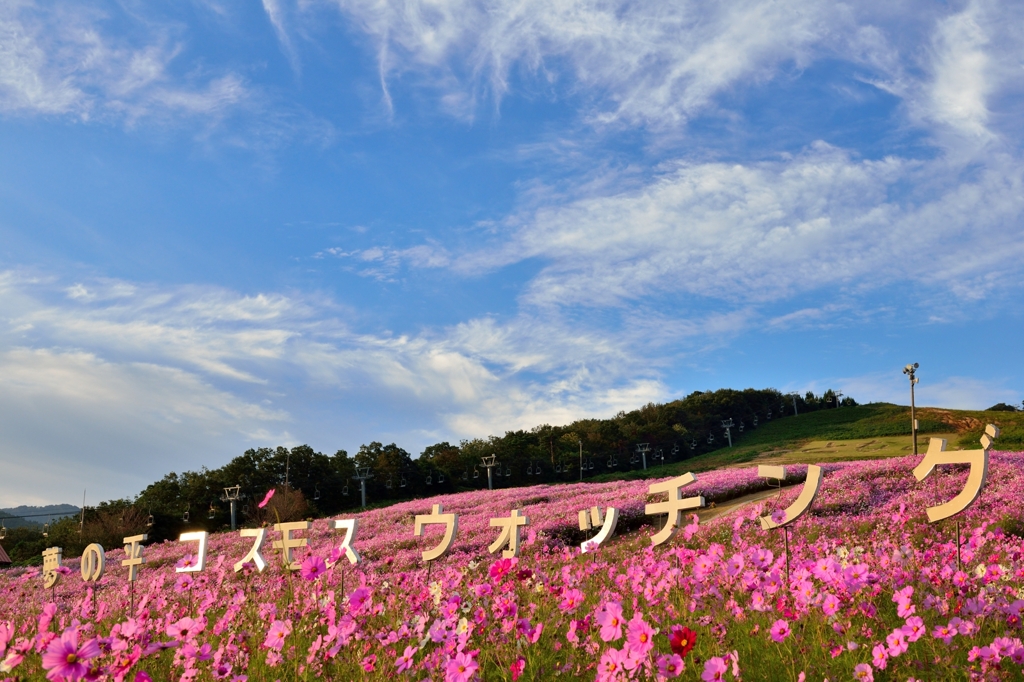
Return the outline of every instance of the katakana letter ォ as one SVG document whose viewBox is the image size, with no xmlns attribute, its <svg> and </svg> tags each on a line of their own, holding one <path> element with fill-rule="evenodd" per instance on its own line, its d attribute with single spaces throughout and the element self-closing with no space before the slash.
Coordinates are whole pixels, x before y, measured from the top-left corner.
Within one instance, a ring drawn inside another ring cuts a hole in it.
<svg viewBox="0 0 1024 682">
<path fill-rule="evenodd" d="M 265 559 L 261 553 L 261 549 L 266 537 L 267 528 L 260 528 L 256 529 L 240 529 L 240 537 L 251 537 L 255 538 L 254 543 L 247 554 L 238 562 L 234 564 L 233 568 L 235 572 L 241 571 L 246 563 L 252 562 L 255 566 L 258 572 L 262 572 L 266 568 L 267 564 Z"/>
<path fill-rule="evenodd" d="M 144 555 L 144 549 L 141 543 L 146 541 L 149 537 L 145 534 L 141 534 L 135 536 L 127 537 L 122 540 L 125 545 L 125 551 L 127 558 L 120 563 L 129 569 L 128 578 L 129 582 L 133 582 L 137 580 L 138 576 L 138 567 L 146 562 Z"/>
<path fill-rule="evenodd" d="M 511 558 L 519 556 L 520 546 L 520 528 L 529 524 L 529 518 L 522 515 L 518 509 L 513 509 L 509 517 L 503 517 L 491 518 L 488 524 L 492 527 L 502 527 L 501 532 L 497 540 L 488 547 L 488 551 L 493 554 L 500 550 L 503 546 L 508 545 L 508 549 L 502 552 L 502 558 Z"/>
<path fill-rule="evenodd" d="M 785 526 L 793 522 L 808 511 L 820 489 L 822 478 L 822 471 L 819 465 L 808 465 L 806 480 L 802 489 L 796 500 L 782 512 L 782 521 L 773 520 L 772 515 L 761 516 L 760 521 L 763 529 L 767 530 Z M 781 482 L 786 477 L 785 466 L 763 465 L 758 465 L 758 476 L 764 478 L 775 478 Z"/>
<path fill-rule="evenodd" d="M 930 523 L 948 518 L 963 511 L 973 503 L 980 493 L 986 480 L 990 446 L 995 438 L 999 437 L 1000 431 L 995 425 L 988 424 L 981 438 L 982 449 L 966 451 L 946 451 L 946 439 L 931 438 L 928 449 L 922 461 L 912 472 L 919 482 L 929 476 L 937 465 L 964 463 L 971 465 L 964 489 L 954 498 L 943 504 L 927 508 L 927 513 Z"/>
<path fill-rule="evenodd" d="M 668 518 L 664 527 L 651 538 L 654 546 L 661 544 L 672 538 L 682 522 L 683 510 L 702 508 L 706 505 L 703 495 L 682 499 L 681 494 L 681 488 L 696 481 L 696 476 L 690 472 L 680 476 L 664 481 L 650 485 L 649 494 L 667 493 L 669 499 L 665 502 L 649 503 L 645 505 L 645 515 L 667 514 Z"/>
<path fill-rule="evenodd" d="M 440 544 L 433 548 L 422 552 L 422 559 L 429 562 L 438 558 L 446 553 L 454 542 L 458 526 L 458 515 L 453 513 L 442 513 L 443 509 L 441 504 L 434 504 L 431 514 L 414 516 L 414 535 L 421 538 L 424 525 L 442 524 L 446 526 L 445 533 Z"/>
<path fill-rule="evenodd" d="M 295 548 L 304 547 L 308 544 L 308 538 L 298 538 L 292 537 L 291 532 L 298 530 L 309 530 L 311 527 L 311 523 L 307 521 L 298 521 L 300 522 L 279 523 L 274 525 L 274 530 L 282 533 L 282 539 L 273 541 L 273 548 L 282 550 L 283 558 L 283 562 L 289 570 L 300 570 L 301 564 L 293 559 L 293 551 Z"/>
<path fill-rule="evenodd" d="M 61 565 L 62 559 L 62 548 L 58 547 L 51 547 L 43 551 L 42 555 L 43 559 L 43 571 L 44 587 L 49 588 L 53 587 L 59 579 L 59 574 L 57 570 Z"/>
<path fill-rule="evenodd" d="M 361 559 L 359 554 L 352 545 L 358 528 L 358 519 L 346 519 L 342 520 L 333 520 L 333 526 L 335 530 L 344 530 L 345 532 L 339 547 L 339 551 L 343 557 L 346 557 L 350 564 L 355 565 L 359 563 Z"/>
<path fill-rule="evenodd" d="M 614 535 L 619 517 L 619 509 L 612 507 L 606 507 L 603 520 L 600 507 L 594 506 L 589 511 L 585 509 L 579 512 L 579 526 L 581 531 L 585 531 L 600 527 L 600 532 L 592 538 L 581 543 L 581 549 L 584 554 L 590 549 L 596 549 Z"/>
<path fill-rule="evenodd" d="M 84 549 L 81 559 L 80 570 L 83 581 L 88 582 L 95 582 L 101 579 L 105 571 L 105 551 L 103 547 L 97 543 L 92 543 Z"/>
<path fill-rule="evenodd" d="M 199 541 L 196 558 L 192 563 L 187 566 L 175 568 L 175 572 L 179 573 L 192 572 L 199 572 L 204 571 L 207 554 L 208 531 L 196 531 L 179 534 L 179 542 L 194 541 Z"/>
</svg>

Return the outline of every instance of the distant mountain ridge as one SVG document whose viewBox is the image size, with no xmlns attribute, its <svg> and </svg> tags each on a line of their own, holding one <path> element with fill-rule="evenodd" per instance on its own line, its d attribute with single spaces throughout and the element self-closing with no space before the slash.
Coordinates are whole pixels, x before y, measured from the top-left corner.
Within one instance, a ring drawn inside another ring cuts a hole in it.
<svg viewBox="0 0 1024 682">
<path fill-rule="evenodd" d="M 80 514 L 81 508 L 68 504 L 54 504 L 42 506 L 33 506 L 23 505 L 11 508 L 0 508 L 0 518 L 4 518 L 4 525 L 9 528 L 14 528 L 26 526 L 39 526 L 50 521 L 55 521 L 60 518 Z"/>
</svg>

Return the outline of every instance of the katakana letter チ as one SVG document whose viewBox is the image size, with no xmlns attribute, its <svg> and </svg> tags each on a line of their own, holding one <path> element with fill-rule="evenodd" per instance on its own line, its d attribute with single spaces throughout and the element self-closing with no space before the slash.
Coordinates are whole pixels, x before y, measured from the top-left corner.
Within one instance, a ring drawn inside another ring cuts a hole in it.
<svg viewBox="0 0 1024 682">
<path fill-rule="evenodd" d="M 819 465 L 808 465 L 806 481 L 798 497 L 791 505 L 781 512 L 781 520 L 772 519 L 772 514 L 760 517 L 762 528 L 766 530 L 785 526 L 793 522 L 808 511 L 818 493 L 822 480 L 822 471 Z M 775 478 L 781 482 L 786 477 L 785 466 L 763 465 L 758 465 L 758 476 L 764 478 Z"/>
<path fill-rule="evenodd" d="M 62 558 L 62 548 L 58 547 L 51 547 L 43 551 L 42 555 L 43 559 L 43 571 L 44 587 L 49 588 L 53 587 L 59 579 L 59 572 L 56 570 L 61 566 Z"/>
<path fill-rule="evenodd" d="M 987 475 L 989 449 L 994 439 L 999 436 L 1000 430 L 994 425 L 988 424 L 981 438 L 982 449 L 966 451 L 946 451 L 946 439 L 931 438 L 928 450 L 920 464 L 912 471 L 919 482 L 930 475 L 936 465 L 963 463 L 970 464 L 970 469 L 964 489 L 953 499 L 943 504 L 927 508 L 927 513 L 930 523 L 948 518 L 963 511 L 974 502 L 983 488 Z"/>
<path fill-rule="evenodd" d="M 581 531 L 585 531 L 600 527 L 600 532 L 592 538 L 581 543 L 581 549 L 584 554 L 590 549 L 596 549 L 614 535 L 619 517 L 619 509 L 612 507 L 606 507 L 603 520 L 600 507 L 594 506 L 589 511 L 585 509 L 579 512 L 579 526 Z"/>
<path fill-rule="evenodd" d="M 179 573 L 190 572 L 200 572 L 204 570 L 207 553 L 208 532 L 204 531 L 196 531 L 192 532 L 182 533 L 179 537 L 179 542 L 194 541 L 198 541 L 197 555 L 194 561 L 188 565 L 179 568 L 175 568 L 175 572 Z"/>
<path fill-rule="evenodd" d="M 129 571 L 128 578 L 130 582 L 136 581 L 138 577 L 138 567 L 146 562 L 143 553 L 144 549 L 141 543 L 146 541 L 149 537 L 145 534 L 141 534 L 135 536 L 127 537 L 122 540 L 125 545 L 125 551 L 127 558 L 121 562 L 123 566 L 128 567 Z"/>
<path fill-rule="evenodd" d="M 282 539 L 273 541 L 273 548 L 283 550 L 283 561 L 286 567 L 290 570 L 298 570 L 302 567 L 299 562 L 293 559 L 293 551 L 295 548 L 304 547 L 308 544 L 308 538 L 298 538 L 292 537 L 292 532 L 298 530 L 309 530 L 311 527 L 311 523 L 307 521 L 301 521 L 299 522 L 279 523 L 274 525 L 274 530 L 282 533 Z"/>
<path fill-rule="evenodd" d="M 509 517 L 503 517 L 491 518 L 488 524 L 492 527 L 502 527 L 501 532 L 497 540 L 488 547 L 488 551 L 493 554 L 500 550 L 503 546 L 508 545 L 508 549 L 502 552 L 503 558 L 511 558 L 519 556 L 520 546 L 520 528 L 529 524 L 529 518 L 522 515 L 518 509 L 514 509 Z"/>
<path fill-rule="evenodd" d="M 83 581 L 88 582 L 95 582 L 101 579 L 105 571 L 105 552 L 103 547 L 97 543 L 92 543 L 84 549 L 81 559 L 80 570 Z"/>
<path fill-rule="evenodd" d="M 255 566 L 258 572 L 262 572 L 266 568 L 267 564 L 265 559 L 261 553 L 261 549 L 266 537 L 267 528 L 260 528 L 256 529 L 240 529 L 240 537 L 251 537 L 255 538 L 254 542 L 248 553 L 238 562 L 234 564 L 233 568 L 235 572 L 241 571 L 246 563 L 252 562 Z"/>
<path fill-rule="evenodd" d="M 355 565 L 359 563 L 361 559 L 359 553 L 351 546 L 358 528 L 358 519 L 345 519 L 343 520 L 333 520 L 333 526 L 335 530 L 343 530 L 345 533 L 340 544 L 339 549 L 341 556 L 346 557 L 350 564 Z"/>
<path fill-rule="evenodd" d="M 433 548 L 422 552 L 422 558 L 425 562 L 437 559 L 448 551 L 453 543 L 457 533 L 458 523 L 458 515 L 453 513 L 442 513 L 443 509 L 441 504 L 434 504 L 431 514 L 414 516 L 414 535 L 421 538 L 424 525 L 442 524 L 446 526 L 445 533 L 440 544 Z"/>
<path fill-rule="evenodd" d="M 649 494 L 667 493 L 668 501 L 646 504 L 644 512 L 648 515 L 667 514 L 668 518 L 664 527 L 651 538 L 654 546 L 661 544 L 672 538 L 682 522 L 683 510 L 702 508 L 706 505 L 703 495 L 682 499 L 681 494 L 681 488 L 696 481 L 696 476 L 689 472 L 678 477 L 650 485 Z"/>
</svg>

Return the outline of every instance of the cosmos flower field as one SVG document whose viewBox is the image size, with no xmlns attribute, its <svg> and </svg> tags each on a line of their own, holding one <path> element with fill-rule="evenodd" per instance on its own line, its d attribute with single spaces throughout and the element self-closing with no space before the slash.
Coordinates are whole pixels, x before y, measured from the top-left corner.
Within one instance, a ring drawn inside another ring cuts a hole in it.
<svg viewBox="0 0 1024 682">
<path fill-rule="evenodd" d="M 950 467 L 920 484 L 911 473 L 916 458 L 829 464 L 813 509 L 791 526 L 788 580 L 784 530 L 763 531 L 756 517 L 791 504 L 800 484 L 697 524 L 694 517 L 669 543 L 652 548 L 650 537 L 664 521 L 643 514 L 650 481 L 563 485 L 474 492 L 423 499 L 361 513 L 354 545 L 364 559 L 357 567 L 336 559 L 339 536 L 325 520 L 314 521 L 308 548 L 295 552 L 303 570 L 288 572 L 270 545 L 280 534 L 271 531 L 263 551 L 270 565 L 264 572 L 232 569 L 250 548 L 251 539 L 228 533 L 211 536 L 207 566 L 202 573 L 175 573 L 175 565 L 185 565 L 192 544 L 168 542 L 149 546 L 132 596 L 120 547 L 107 552 L 107 572 L 99 583 L 83 583 L 76 558 L 53 590 L 44 589 L 39 569 L 0 570 L 0 680 L 250 680 L 365 679 L 426 681 L 591 679 L 602 680 L 925 680 L 1022 679 L 1021 619 L 1024 603 L 1024 453 L 993 452 L 985 491 L 962 517 L 962 570 L 958 570 L 955 522 L 927 523 L 924 508 L 952 498 L 963 486 L 967 470 Z M 703 474 L 683 494 L 701 494 L 718 504 L 765 487 L 751 467 Z M 436 525 L 413 537 L 413 518 L 438 503 L 461 516 L 453 550 L 427 569 L 419 554 L 439 542 L 442 529 Z M 619 534 L 595 552 L 581 553 L 578 511 L 597 505 L 620 508 Z M 530 518 L 519 559 L 503 559 L 486 551 L 497 535 L 488 519 L 508 515 L 514 507 Z"/>
</svg>

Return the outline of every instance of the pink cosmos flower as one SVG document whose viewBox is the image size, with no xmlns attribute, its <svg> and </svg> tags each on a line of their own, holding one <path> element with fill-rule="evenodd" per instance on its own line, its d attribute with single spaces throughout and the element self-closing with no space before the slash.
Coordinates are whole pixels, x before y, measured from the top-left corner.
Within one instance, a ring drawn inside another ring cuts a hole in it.
<svg viewBox="0 0 1024 682">
<path fill-rule="evenodd" d="M 683 670 L 685 665 L 682 658 L 677 653 L 670 655 L 662 655 L 657 658 L 657 665 L 660 677 L 665 678 L 674 678 L 679 676 Z"/>
<path fill-rule="evenodd" d="M 833 615 L 838 611 L 840 603 L 839 600 L 835 595 L 827 594 L 822 601 L 822 607 L 823 613 L 827 616 Z"/>
<path fill-rule="evenodd" d="M 701 678 L 705 682 L 719 682 L 724 679 L 725 674 L 727 670 L 727 665 L 722 657 L 713 657 L 706 662 Z"/>
<path fill-rule="evenodd" d="M 888 648 L 888 652 L 891 657 L 896 657 L 908 650 L 908 645 L 905 633 L 899 627 L 887 636 L 886 641 Z"/>
<path fill-rule="evenodd" d="M 863 663 L 857 664 L 854 669 L 854 679 L 860 682 L 874 682 L 873 671 L 870 665 Z"/>
<path fill-rule="evenodd" d="M 917 616 L 912 616 L 906 619 L 906 623 L 902 628 L 908 642 L 915 642 L 923 636 L 925 632 L 925 628 L 923 620 Z"/>
<path fill-rule="evenodd" d="M 419 649 L 414 646 L 407 646 L 403 654 L 398 657 L 395 662 L 397 672 L 402 673 L 413 668 L 413 658 Z"/>
<path fill-rule="evenodd" d="M 271 488 L 266 494 L 263 500 L 258 504 L 258 508 L 264 508 L 269 502 L 275 494 L 275 489 Z"/>
<path fill-rule="evenodd" d="M 264 647 L 278 651 L 282 650 L 285 638 L 292 632 L 291 620 L 274 620 L 263 644 Z"/>
<path fill-rule="evenodd" d="M 601 610 L 597 614 L 597 624 L 601 627 L 600 636 L 603 642 L 608 642 L 615 641 L 622 637 L 622 630 L 623 616 L 621 604 L 617 602 L 607 602 Z"/>
<path fill-rule="evenodd" d="M 510 665 L 510 670 L 513 682 L 519 679 L 525 668 L 526 661 L 521 655 Z"/>
<path fill-rule="evenodd" d="M 46 678 L 52 680 L 59 680 L 75 681 L 84 677 L 89 672 L 89 667 L 86 661 L 102 654 L 95 639 L 90 639 L 79 647 L 79 636 L 77 628 L 72 628 L 64 632 L 59 638 L 55 638 L 51 641 L 42 657 L 42 667 L 48 671 Z"/>
<path fill-rule="evenodd" d="M 791 633 L 791 631 L 787 621 L 783 619 L 779 619 L 771 626 L 770 635 L 773 641 L 780 643 L 786 639 Z"/>
<path fill-rule="evenodd" d="M 564 592 L 559 607 L 561 611 L 568 613 L 575 611 L 584 601 L 584 595 L 579 589 L 569 589 Z"/>
<path fill-rule="evenodd" d="M 957 633 L 955 629 L 949 625 L 941 625 L 935 627 L 932 632 L 932 637 L 943 640 L 944 644 L 950 644 L 953 638 Z"/>
<path fill-rule="evenodd" d="M 201 632 L 206 624 L 188 617 L 183 617 L 178 621 L 167 626 L 166 633 L 169 636 L 179 641 L 186 641 L 192 638 Z"/>
<path fill-rule="evenodd" d="M 629 622 L 626 638 L 627 642 L 626 645 L 635 658 L 642 658 L 652 649 L 654 644 L 653 639 L 655 632 L 644 620 L 641 613 L 637 613 Z"/>
<path fill-rule="evenodd" d="M 362 659 L 361 664 L 363 668 L 366 672 L 374 672 L 377 660 L 377 656 L 373 654 Z"/>
<path fill-rule="evenodd" d="M 885 646 L 881 644 L 877 644 L 872 650 L 872 663 L 875 668 L 882 670 L 887 667 L 887 662 L 889 657 L 888 652 Z"/>
<path fill-rule="evenodd" d="M 358 615 L 371 600 L 371 590 L 366 586 L 355 589 L 349 596 L 349 609 L 351 614 Z"/>
<path fill-rule="evenodd" d="M 445 682 L 469 682 L 474 676 L 479 667 L 475 660 L 468 653 L 460 652 L 447 662 L 445 673 Z"/>
<path fill-rule="evenodd" d="M 786 511 L 783 509 L 778 509 L 773 511 L 771 515 L 771 519 L 776 525 L 781 524 L 785 522 L 786 518 Z"/>
<path fill-rule="evenodd" d="M 310 554 L 301 564 L 300 569 L 301 577 L 306 580 L 314 580 L 327 571 L 326 563 L 321 557 Z"/>
<path fill-rule="evenodd" d="M 600 660 L 598 668 L 598 675 L 601 680 L 612 680 L 617 679 L 618 673 L 625 670 L 625 665 L 629 658 L 627 653 L 614 648 L 610 648 L 605 651 Z"/>
</svg>

